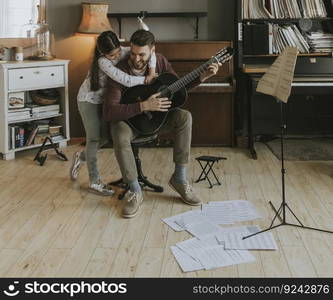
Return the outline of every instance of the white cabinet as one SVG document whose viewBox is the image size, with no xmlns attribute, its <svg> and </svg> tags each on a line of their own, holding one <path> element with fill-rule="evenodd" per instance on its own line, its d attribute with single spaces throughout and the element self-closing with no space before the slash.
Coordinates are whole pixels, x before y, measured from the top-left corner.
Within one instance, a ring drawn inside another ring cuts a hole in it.
<svg viewBox="0 0 333 300">
<path fill-rule="evenodd" d="M 65 147 L 70 137 L 69 130 L 68 88 L 68 60 L 57 60 L 43 61 L 0 62 L 0 152 L 5 160 L 11 159 L 15 158 L 15 152 L 40 146 L 40 144 L 32 144 L 28 146 L 14 147 L 10 144 L 10 127 L 30 124 L 37 120 L 45 119 L 52 120 L 52 124 L 61 125 L 62 137 L 55 142 L 61 147 Z M 8 115 L 8 103 L 10 95 L 24 93 L 25 99 L 29 99 L 29 91 L 47 89 L 56 88 L 60 94 L 60 99 L 58 103 L 60 106 L 60 112 L 54 115 L 45 117 L 40 116 L 34 117 L 32 113 L 29 117 L 18 120 L 9 120 Z"/>
<path fill-rule="evenodd" d="M 8 69 L 8 87 L 9 91 L 18 91 L 36 89 L 41 89 L 46 88 L 51 86 L 64 86 L 65 82 L 65 66 L 52 66 L 48 67 L 35 67 L 15 69 Z"/>
</svg>

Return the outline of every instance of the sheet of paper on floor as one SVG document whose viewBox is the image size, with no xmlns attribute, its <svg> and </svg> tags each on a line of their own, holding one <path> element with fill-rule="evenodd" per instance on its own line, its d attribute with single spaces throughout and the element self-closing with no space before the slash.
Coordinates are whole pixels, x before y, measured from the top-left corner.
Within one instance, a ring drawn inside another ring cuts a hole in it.
<svg viewBox="0 0 333 300">
<path fill-rule="evenodd" d="M 202 205 L 202 215 L 209 218 L 213 222 L 217 224 L 231 224 L 237 222 L 247 221 L 256 219 L 261 218 L 260 214 L 257 211 L 252 203 L 246 200 L 231 200 L 229 201 L 221 201 L 211 202 Z"/>
<path fill-rule="evenodd" d="M 236 212 L 236 216 L 243 216 L 243 217 L 247 216 L 250 218 L 261 218 L 261 216 L 256 209 L 254 205 L 250 201 L 244 200 L 230 200 L 226 201 L 217 201 L 209 202 L 208 205 L 211 206 L 221 207 L 225 207 L 232 211 Z M 239 221 L 238 219 L 234 219 L 235 222 Z"/>
<path fill-rule="evenodd" d="M 261 230 L 259 226 L 255 225 L 247 225 L 243 226 L 235 226 L 225 227 L 221 227 L 221 232 L 215 234 L 216 240 L 217 238 L 218 243 L 224 245 L 225 237 L 226 234 L 237 233 L 241 233 L 245 235 L 249 235 L 257 232 Z"/>
<path fill-rule="evenodd" d="M 214 269 L 219 267 L 223 267 L 227 266 L 255 261 L 255 257 L 247 250 L 225 250 L 223 246 L 219 245 L 220 246 L 216 246 L 202 250 L 198 257 L 199 260 L 206 270 Z"/>
<path fill-rule="evenodd" d="M 171 246 L 171 250 L 177 262 L 181 268 L 183 272 L 190 272 L 199 270 L 204 269 L 200 262 L 197 261 L 179 248 L 175 246 Z"/>
<path fill-rule="evenodd" d="M 221 233 L 221 228 L 220 226 L 206 221 L 203 221 L 199 223 L 195 223 L 187 226 L 186 229 L 188 232 L 199 239 L 204 238 L 210 235 L 219 234 Z"/>
<path fill-rule="evenodd" d="M 175 222 L 181 227 L 185 229 L 186 229 L 190 226 L 197 223 L 209 222 L 209 220 L 208 218 L 203 216 L 199 210 L 200 213 L 188 214 L 182 216 L 176 219 Z"/>
<path fill-rule="evenodd" d="M 184 216 L 188 216 L 201 215 L 201 210 L 199 209 L 195 209 L 197 210 L 192 210 L 166 218 L 162 219 L 162 221 L 172 228 L 174 230 L 178 232 L 181 231 L 185 230 L 185 228 L 184 228 L 179 225 L 178 225 L 176 221 L 181 219 Z"/>
<path fill-rule="evenodd" d="M 178 243 L 176 245 L 178 248 L 182 250 L 193 258 L 197 260 L 198 260 L 198 255 L 201 254 L 202 250 L 216 246 L 220 245 L 214 235 L 202 240 L 196 238 L 192 238 Z"/>
<path fill-rule="evenodd" d="M 237 249 L 260 250 L 277 250 L 278 248 L 273 236 L 272 232 L 264 232 L 245 239 L 242 238 L 245 236 L 244 233 L 228 233 L 223 237 L 220 235 L 218 239 L 220 243 L 222 238 L 224 241 L 225 249 Z"/>
<path fill-rule="evenodd" d="M 193 259 L 203 268 L 210 269 L 242 263 L 250 262 L 254 260 L 254 257 L 246 250 L 224 250 L 224 243 L 220 244 L 217 237 L 222 237 L 226 234 L 231 233 L 251 234 L 261 229 L 257 226 L 248 225 L 250 226 L 226 227 L 221 227 L 221 231 L 218 236 L 212 235 L 206 235 L 199 239 L 195 237 L 178 243 L 177 242 L 176 247 L 183 251 L 187 255 Z M 182 267 L 179 261 L 179 263 L 182 269 L 192 269 L 190 268 Z M 184 256 L 184 260 L 189 259 Z M 175 256 L 178 262 L 177 257 Z"/>
</svg>

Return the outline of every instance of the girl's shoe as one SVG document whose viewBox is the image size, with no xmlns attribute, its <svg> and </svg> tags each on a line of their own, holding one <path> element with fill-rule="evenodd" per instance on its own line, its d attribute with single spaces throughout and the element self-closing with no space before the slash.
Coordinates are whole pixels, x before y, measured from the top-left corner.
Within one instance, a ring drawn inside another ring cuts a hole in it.
<svg viewBox="0 0 333 300">
<path fill-rule="evenodd" d="M 110 185 L 102 183 L 99 179 L 97 182 L 93 183 L 90 184 L 89 189 L 90 191 L 99 195 L 108 196 L 112 196 L 114 195 L 114 191 L 112 189 Z"/>
<path fill-rule="evenodd" d="M 78 177 L 79 171 L 82 165 L 83 161 L 81 158 L 81 155 L 82 151 L 78 151 L 74 153 L 72 165 L 70 171 L 70 177 L 72 181 L 76 181 Z"/>
</svg>

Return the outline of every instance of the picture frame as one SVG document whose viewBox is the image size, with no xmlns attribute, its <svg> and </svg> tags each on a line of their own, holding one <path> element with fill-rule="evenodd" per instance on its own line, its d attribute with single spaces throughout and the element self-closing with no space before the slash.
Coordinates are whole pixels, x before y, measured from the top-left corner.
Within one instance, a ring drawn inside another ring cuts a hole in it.
<svg viewBox="0 0 333 300">
<path fill-rule="evenodd" d="M 25 92 L 12 92 L 8 94 L 8 109 L 24 108 L 25 106 Z"/>
</svg>

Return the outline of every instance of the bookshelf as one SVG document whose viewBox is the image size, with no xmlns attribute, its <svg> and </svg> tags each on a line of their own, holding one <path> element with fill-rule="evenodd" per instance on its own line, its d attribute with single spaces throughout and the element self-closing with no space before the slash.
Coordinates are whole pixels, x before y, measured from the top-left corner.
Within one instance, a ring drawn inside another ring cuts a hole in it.
<svg viewBox="0 0 333 300">
<path fill-rule="evenodd" d="M 33 117 L 29 118 L 20 120 L 16 120 L 8 121 L 8 124 L 13 124 L 26 123 L 45 119 L 45 117 Z M 48 119 L 59 117 L 64 115 L 60 113 L 58 114 L 56 114 L 47 116 L 47 120 Z"/>
<path fill-rule="evenodd" d="M 332 56 L 333 48 L 333 36 L 329 37 L 331 42 L 330 47 L 319 52 L 310 42 L 309 37 L 309 33 L 321 31 L 327 34 L 333 34 L 333 8 L 332 1 L 328 0 L 320 0 L 325 7 L 325 11 L 313 10 L 317 7 L 309 6 L 311 1 L 318 4 L 318 0 L 267 0 L 263 2 L 266 4 L 265 8 L 272 13 L 272 3 L 284 3 L 284 5 L 292 3 L 292 9 L 296 6 L 300 8 L 299 12 L 303 16 L 318 15 L 318 17 L 300 17 L 294 18 L 260 17 L 254 18 L 244 17 L 246 7 L 248 7 L 247 14 L 250 14 L 250 9 L 254 7 L 254 3 L 263 1 L 253 0 L 237 0 L 236 11 L 237 41 L 237 53 L 236 62 L 239 70 L 245 64 L 257 63 L 257 57 L 262 64 L 266 57 L 267 64 L 272 63 L 275 58 L 282 50 L 273 52 L 272 45 L 277 40 L 276 33 L 271 28 L 267 29 L 267 34 L 255 34 L 256 32 L 265 33 L 265 26 L 272 24 L 278 28 L 287 28 L 293 26 L 297 28 L 296 38 L 300 33 L 309 47 L 308 51 L 300 51 L 299 56 L 304 57 L 319 57 Z M 282 42 L 290 44 L 290 36 L 280 38 Z M 252 28 L 254 37 L 248 35 L 251 30 L 248 30 L 249 26 Z M 251 41 L 255 44 L 251 48 Z M 296 47 L 298 42 L 294 40 Z M 256 30 L 261 27 L 261 31 Z M 296 14 L 294 10 L 291 11 Z M 279 30 L 279 37 L 281 31 Z"/>
<path fill-rule="evenodd" d="M 43 136 L 51 135 L 52 140 L 61 147 L 65 147 L 70 137 L 69 132 L 68 84 L 68 65 L 69 61 L 55 59 L 47 61 L 33 61 L 25 60 L 21 62 L 9 61 L 0 61 L 0 68 L 0 152 L 4 160 L 14 159 L 16 152 L 40 147 L 43 141 Z M 31 96 L 31 92 L 37 90 L 46 91 L 55 90 L 59 98 L 56 103 L 48 105 L 36 105 Z M 11 106 L 12 96 L 15 96 L 14 100 L 18 100 L 23 99 L 22 104 L 18 101 L 19 107 Z M 55 133 L 56 129 L 60 132 Z M 34 135 L 31 134 L 35 130 Z"/>
<path fill-rule="evenodd" d="M 311 1 L 317 4 L 321 1 L 303 0 L 237 0 L 235 24 L 236 32 L 235 42 L 236 48 L 235 62 L 236 66 L 237 91 L 235 105 L 236 118 L 235 127 L 235 133 L 240 145 L 247 145 L 253 159 L 257 159 L 257 154 L 255 148 L 256 141 L 266 141 L 279 134 L 280 125 L 280 107 L 275 98 L 255 92 L 258 81 L 274 61 L 281 51 L 273 51 L 273 42 L 270 27 L 276 26 L 284 28 L 297 28 L 298 32 L 309 45 L 308 51 L 300 51 L 295 70 L 295 75 L 290 98 L 286 108 L 287 128 L 287 134 L 291 136 L 314 137 L 314 136 L 323 137 L 333 136 L 333 102 L 331 101 L 333 93 L 333 8 L 331 0 L 323 0 L 325 14 L 321 11 L 308 11 L 300 10 L 302 17 L 289 16 L 290 11 L 283 17 L 274 17 L 267 17 L 260 13 L 250 14 L 248 10 L 245 17 L 246 5 L 250 3 L 252 8 L 255 1 L 262 9 L 264 2 L 266 9 L 271 7 L 272 3 L 280 5 L 289 4 L 284 11 L 303 3 L 309 10 Z M 309 38 L 317 36 L 309 33 L 323 31 L 330 42 L 324 47 L 314 47 Z M 255 35 L 255 47 L 251 51 L 247 38 L 257 30 L 245 28 L 251 26 L 261 28 L 261 34 Z"/>
</svg>

